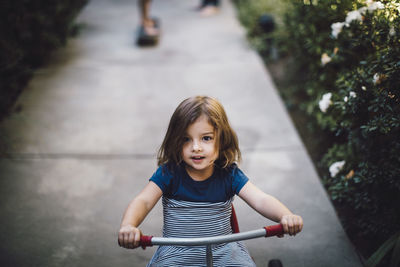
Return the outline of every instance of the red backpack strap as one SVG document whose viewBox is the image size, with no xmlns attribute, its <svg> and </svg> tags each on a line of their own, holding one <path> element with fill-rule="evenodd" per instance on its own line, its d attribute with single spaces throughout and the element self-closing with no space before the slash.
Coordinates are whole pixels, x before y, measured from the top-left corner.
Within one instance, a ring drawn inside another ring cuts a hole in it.
<svg viewBox="0 0 400 267">
<path fill-rule="evenodd" d="M 233 205 L 232 203 L 232 208 L 231 221 L 231 225 L 233 233 L 238 233 L 240 232 L 239 229 L 238 221 L 236 215 L 235 210 Z"/>
</svg>

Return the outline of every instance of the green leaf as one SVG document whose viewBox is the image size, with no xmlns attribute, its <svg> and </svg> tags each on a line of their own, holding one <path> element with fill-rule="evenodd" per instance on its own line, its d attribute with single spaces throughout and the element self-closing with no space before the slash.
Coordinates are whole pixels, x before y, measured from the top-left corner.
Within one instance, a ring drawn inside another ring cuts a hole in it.
<svg viewBox="0 0 400 267">
<path fill-rule="evenodd" d="M 365 265 L 368 267 L 375 267 L 383 258 L 393 247 L 396 243 L 397 240 L 400 236 L 400 232 L 398 232 L 392 236 L 378 248 L 378 249 L 367 261 Z"/>
<path fill-rule="evenodd" d="M 400 236 L 399 234 L 397 241 L 393 250 L 391 259 L 390 263 L 390 267 L 395 267 L 399 266 L 400 262 Z"/>
</svg>

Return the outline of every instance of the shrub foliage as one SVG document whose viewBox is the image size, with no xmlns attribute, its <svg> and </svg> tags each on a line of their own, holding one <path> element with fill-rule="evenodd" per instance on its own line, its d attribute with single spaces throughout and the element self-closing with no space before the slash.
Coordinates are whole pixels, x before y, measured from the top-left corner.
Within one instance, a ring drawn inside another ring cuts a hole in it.
<svg viewBox="0 0 400 267">
<path fill-rule="evenodd" d="M 370 0 L 286 0 L 287 5 L 284 17 L 284 28 L 285 34 L 281 35 L 286 51 L 293 59 L 290 73 L 296 73 L 289 93 L 285 92 L 286 102 L 293 103 L 293 98 L 302 100 L 298 107 L 311 119 L 312 128 L 324 133 L 329 141 L 324 154 L 317 165 L 322 179 L 338 211 L 344 226 L 353 240 L 360 245 L 364 256 L 368 256 L 383 242 L 399 230 L 400 220 L 400 30 L 400 0 L 384 0 L 377 2 Z"/>
<path fill-rule="evenodd" d="M 3 1 L 0 5 L 0 70 L 0 118 L 5 114 L 10 106 L 11 106 L 29 78 L 33 69 L 41 65 L 48 58 L 50 51 L 65 44 L 67 38 L 72 28 L 72 22 L 75 16 L 88 0 L 53 1 L 45 0 L 16 0 L 14 1 Z"/>
<path fill-rule="evenodd" d="M 307 96 L 303 109 L 312 116 L 321 128 L 329 130 L 335 134 L 330 147 L 320 163 L 320 167 L 325 170 L 323 180 L 334 202 L 341 207 L 347 215 L 344 221 L 345 228 L 354 236 L 363 240 L 375 241 L 374 248 L 399 229 L 400 221 L 400 72 L 400 1 L 371 2 L 341 1 L 324 0 L 316 2 L 294 2 L 291 11 L 287 13 L 286 22 L 287 28 L 293 38 L 291 48 L 303 73 L 303 81 L 297 90 L 306 90 Z"/>
</svg>

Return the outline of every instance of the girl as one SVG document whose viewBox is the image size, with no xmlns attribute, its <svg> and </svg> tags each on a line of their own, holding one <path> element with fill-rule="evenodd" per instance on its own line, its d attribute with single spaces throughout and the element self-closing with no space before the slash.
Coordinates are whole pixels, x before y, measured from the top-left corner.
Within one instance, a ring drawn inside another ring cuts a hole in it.
<svg viewBox="0 0 400 267">
<path fill-rule="evenodd" d="M 295 235 L 302 230 L 303 222 L 301 217 L 293 214 L 281 203 L 273 197 L 264 193 L 249 181 L 245 174 L 235 164 L 241 160 L 241 155 L 236 134 L 230 126 L 225 112 L 222 106 L 216 99 L 205 96 L 196 96 L 185 100 L 177 107 L 171 118 L 167 132 L 158 154 L 158 168 L 142 191 L 132 200 L 124 214 L 118 236 L 118 242 L 120 246 L 131 249 L 139 247 L 141 231 L 137 228 L 157 202 L 162 197 L 164 219 L 163 232 L 163 237 L 203 237 L 230 234 L 232 231 L 230 221 L 232 210 L 232 201 L 235 194 L 241 198 L 252 208 L 267 218 L 283 225 L 284 232 L 290 235 Z M 160 246 L 147 266 L 205 266 L 205 248 L 200 247 Z M 227 243 L 213 247 L 213 258 L 215 266 L 255 266 L 245 246 L 240 242 Z"/>
</svg>

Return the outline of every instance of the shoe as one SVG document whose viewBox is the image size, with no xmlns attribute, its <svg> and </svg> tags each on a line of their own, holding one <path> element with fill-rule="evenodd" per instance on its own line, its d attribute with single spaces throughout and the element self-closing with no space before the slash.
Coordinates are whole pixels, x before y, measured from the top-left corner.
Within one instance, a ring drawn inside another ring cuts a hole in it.
<svg viewBox="0 0 400 267">
<path fill-rule="evenodd" d="M 158 33 L 154 34 L 150 34 L 148 33 L 143 25 L 140 25 L 138 30 L 137 43 L 138 46 L 153 46 L 158 44 L 160 35 L 160 23 L 159 19 L 155 18 L 152 18 L 153 24 L 154 22 L 154 27 L 153 27 L 156 31 Z"/>
</svg>

